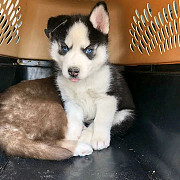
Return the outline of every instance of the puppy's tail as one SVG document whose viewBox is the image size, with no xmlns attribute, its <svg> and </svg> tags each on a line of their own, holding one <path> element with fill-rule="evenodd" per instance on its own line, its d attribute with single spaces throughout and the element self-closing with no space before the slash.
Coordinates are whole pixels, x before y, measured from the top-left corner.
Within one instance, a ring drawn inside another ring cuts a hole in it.
<svg viewBox="0 0 180 180">
<path fill-rule="evenodd" d="M 1 125 L 0 130 L 0 145 L 1 147 L 8 155 L 25 157 L 30 158 L 40 159 L 47 160 L 61 160 L 69 158 L 73 156 L 77 145 L 77 141 L 60 141 L 56 142 L 52 145 L 49 145 L 44 142 L 40 141 L 35 141 L 28 138 L 19 129 L 11 127 L 2 127 Z"/>
<path fill-rule="evenodd" d="M 116 113 L 113 123 L 113 126 L 111 130 L 111 134 L 116 136 L 117 134 L 121 136 L 123 136 L 128 133 L 129 130 L 133 125 L 135 117 L 135 113 L 133 109 L 122 109 L 122 110 Z"/>
</svg>

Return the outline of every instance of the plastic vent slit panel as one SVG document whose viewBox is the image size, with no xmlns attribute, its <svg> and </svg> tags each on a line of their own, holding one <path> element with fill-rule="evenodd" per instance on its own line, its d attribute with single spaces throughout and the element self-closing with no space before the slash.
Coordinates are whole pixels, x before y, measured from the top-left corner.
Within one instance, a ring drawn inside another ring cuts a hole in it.
<svg viewBox="0 0 180 180">
<path fill-rule="evenodd" d="M 151 52 L 152 54 L 155 49 L 158 49 L 160 54 L 162 55 L 166 53 L 166 51 L 168 51 L 174 48 L 180 48 L 180 41 L 179 43 L 180 32 L 179 27 L 180 29 L 179 6 L 179 1 L 169 1 L 169 4 L 165 5 L 167 7 L 165 7 L 156 14 L 153 13 L 153 9 L 151 9 L 151 4 L 147 2 L 146 7 L 145 6 L 143 12 L 139 12 L 137 8 L 132 19 L 132 21 L 131 26 L 129 30 L 131 36 L 135 36 L 133 37 L 132 38 L 132 43 L 129 44 L 130 48 L 133 54 L 135 51 L 139 51 L 140 55 L 145 53 L 149 56 L 151 56 Z M 140 32 L 138 29 L 141 29 L 141 34 Z"/>
<path fill-rule="evenodd" d="M 22 24 L 21 18 L 22 14 L 20 13 L 21 7 L 19 4 L 19 0 L 1 0 L 0 3 L 0 44 L 1 46 L 4 42 L 5 43 L 8 45 L 13 42 L 17 44 L 19 41 L 21 36 L 17 35 L 17 31 L 19 31 Z"/>
</svg>

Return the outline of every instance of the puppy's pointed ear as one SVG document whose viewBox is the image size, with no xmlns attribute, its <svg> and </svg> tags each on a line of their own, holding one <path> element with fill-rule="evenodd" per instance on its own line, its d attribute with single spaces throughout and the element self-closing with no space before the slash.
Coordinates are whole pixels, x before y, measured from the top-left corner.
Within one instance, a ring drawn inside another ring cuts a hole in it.
<svg viewBox="0 0 180 180">
<path fill-rule="evenodd" d="M 56 30 L 61 26 L 65 24 L 67 21 L 69 17 L 64 15 L 59 15 L 61 16 L 53 17 L 49 18 L 47 26 L 47 29 L 44 30 L 45 33 L 48 38 L 49 38 L 49 34 L 54 32 Z"/>
<path fill-rule="evenodd" d="M 89 19 L 92 24 L 94 28 L 100 31 L 105 34 L 108 34 L 109 32 L 109 14 L 107 8 L 107 6 L 105 2 L 100 2 L 98 3 L 97 3 L 93 9 L 90 14 Z"/>
</svg>

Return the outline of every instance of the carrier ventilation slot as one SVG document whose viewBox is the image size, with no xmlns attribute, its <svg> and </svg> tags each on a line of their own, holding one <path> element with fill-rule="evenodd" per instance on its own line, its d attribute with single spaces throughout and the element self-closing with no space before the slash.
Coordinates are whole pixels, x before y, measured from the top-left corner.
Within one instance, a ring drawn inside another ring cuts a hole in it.
<svg viewBox="0 0 180 180">
<path fill-rule="evenodd" d="M 169 50 L 173 48 L 179 48 L 180 46 L 180 22 L 179 11 L 180 7 L 178 7 L 178 2 L 176 1 L 170 1 L 170 3 L 160 11 L 156 14 L 153 14 L 151 7 L 149 3 L 147 3 L 146 9 L 143 9 L 141 13 L 137 8 L 135 11 L 135 13 L 132 19 L 131 28 L 129 31 L 131 36 L 133 37 L 130 46 L 131 51 L 135 53 L 136 50 L 142 54 L 146 53 L 149 57 L 154 50 L 154 49 L 158 49 L 159 53 L 162 54 Z"/>
<path fill-rule="evenodd" d="M 22 17 L 21 11 L 20 0 L 3 0 L 0 4 L 0 45 L 1 45 L 5 44 L 8 45 L 14 42 L 15 44 L 19 43 L 20 39 L 20 29 L 23 23 L 21 19 Z M 132 33 L 134 33 L 133 30 Z"/>
</svg>

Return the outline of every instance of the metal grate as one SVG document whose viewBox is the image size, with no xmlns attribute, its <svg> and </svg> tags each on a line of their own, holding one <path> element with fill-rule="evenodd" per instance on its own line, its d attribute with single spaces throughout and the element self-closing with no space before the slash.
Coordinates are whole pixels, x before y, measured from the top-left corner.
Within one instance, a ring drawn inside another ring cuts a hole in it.
<svg viewBox="0 0 180 180">
<path fill-rule="evenodd" d="M 19 30 L 22 24 L 21 18 L 22 16 L 22 14 L 20 14 L 21 7 L 19 5 L 19 0 L 2 0 L 4 1 L 0 1 L 0 45 L 2 45 L 4 43 L 9 44 L 14 40 L 16 44 L 19 42 L 20 38 L 19 34 Z"/>
<path fill-rule="evenodd" d="M 146 53 L 150 56 L 154 49 L 158 48 L 160 53 L 162 54 L 169 50 L 173 48 L 179 48 L 180 46 L 180 33 L 178 29 L 179 26 L 180 28 L 180 22 L 177 1 L 172 1 L 172 3 L 167 5 L 167 8 L 162 8 L 162 12 L 158 12 L 158 14 L 153 16 L 153 12 L 149 3 L 147 3 L 147 7 L 143 11 L 143 12 L 140 16 L 140 14 L 136 8 L 135 13 L 135 14 L 132 19 L 134 20 L 131 24 L 131 29 L 129 29 L 129 32 L 132 37 L 132 43 L 130 44 L 130 48 L 132 52 L 138 50 L 141 54 Z"/>
</svg>

